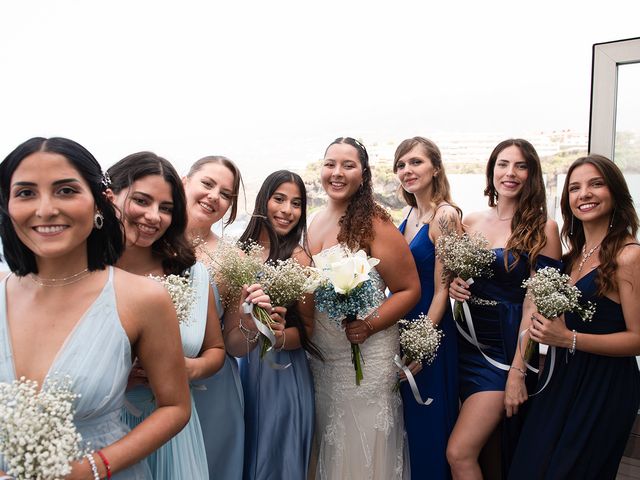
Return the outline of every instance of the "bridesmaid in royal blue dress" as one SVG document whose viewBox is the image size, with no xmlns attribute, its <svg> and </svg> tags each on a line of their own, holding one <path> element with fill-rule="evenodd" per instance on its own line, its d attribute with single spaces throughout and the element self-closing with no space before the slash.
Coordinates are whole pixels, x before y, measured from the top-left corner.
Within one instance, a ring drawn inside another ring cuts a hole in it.
<svg viewBox="0 0 640 480">
<path fill-rule="evenodd" d="M 64 138 L 33 138 L 18 146 L 0 165 L 0 231 L 5 259 L 12 272 L 0 285 L 0 382 L 11 382 L 22 377 L 35 381 L 46 391 L 50 377 L 70 376 L 73 392 L 79 395 L 74 404 L 74 425 L 93 451 L 71 464 L 72 472 L 65 479 L 110 478 L 121 480 L 151 480 L 151 474 L 143 458 L 179 432 L 189 419 L 189 397 L 175 311 L 166 290 L 153 281 L 112 267 L 124 249 L 122 232 L 113 205 L 105 198 L 106 180 L 96 159 L 81 145 Z M 159 404 L 153 419 L 144 420 L 133 433 L 120 419 L 129 372 L 135 356 L 146 366 L 150 386 Z M 0 454 L 0 476 L 5 476 L 7 465 Z"/>
<path fill-rule="evenodd" d="M 458 414 L 458 371 L 457 334 L 448 297 L 448 284 L 443 277 L 441 263 L 435 256 L 435 244 L 444 227 L 459 232 L 461 212 L 451 202 L 449 185 L 442 162 L 439 148 L 431 140 L 421 137 L 415 137 L 404 141 L 395 149 L 394 170 L 401 184 L 403 198 L 410 206 L 408 214 L 399 227 L 408 243 L 415 260 L 420 278 L 421 297 L 417 305 L 406 315 L 405 319 L 416 319 L 421 314 L 427 315 L 444 333 L 436 358 L 431 365 L 422 365 L 411 362 L 408 366 L 414 375 L 422 399 L 433 398 L 433 403 L 427 406 L 417 404 L 408 382 L 402 381 L 401 390 L 404 407 L 405 428 L 408 435 L 412 479 L 449 479 L 451 475 L 446 456 L 446 446 Z"/>
<path fill-rule="evenodd" d="M 266 359 L 260 359 L 260 349 L 254 349 L 239 362 L 245 397 L 245 457 L 244 480 L 295 480 L 307 478 L 314 424 L 314 395 L 313 382 L 306 352 L 321 358 L 317 349 L 309 339 L 313 316 L 313 301 L 310 297 L 304 304 L 298 304 L 286 310 L 276 307 L 277 311 L 284 317 L 286 328 L 276 331 L 276 342 L 272 360 L 281 365 L 291 364 L 286 370 L 274 369 Z M 252 219 L 240 239 L 244 242 L 255 242 L 263 246 L 264 261 L 275 261 L 293 258 L 302 265 L 310 265 L 311 259 L 300 243 L 306 235 L 306 191 L 304 183 L 300 176 L 287 170 L 281 170 L 268 175 L 257 195 Z"/>
<path fill-rule="evenodd" d="M 576 160 L 569 168 L 561 198 L 563 221 L 563 238 L 570 247 L 565 257 L 566 271 L 582 293 L 581 302 L 591 301 L 596 308 L 593 318 L 586 322 L 572 312 L 551 321 L 536 312 L 531 327 L 531 337 L 536 341 L 557 347 L 558 351 L 552 375 L 545 389 L 531 400 L 530 410 L 515 455 L 509 478 L 514 480 L 574 478 L 600 480 L 614 479 L 640 404 L 640 375 L 634 355 L 640 355 L 640 297 L 637 292 L 640 287 L 640 246 L 637 240 L 638 220 L 628 188 L 620 170 L 614 163 L 602 156 L 593 155 Z"/>
<path fill-rule="evenodd" d="M 447 447 L 447 455 L 454 478 L 479 479 L 490 471 L 500 471 L 499 476 L 506 477 L 512 454 L 516 444 L 523 413 L 518 407 L 527 399 L 526 366 L 517 346 L 518 332 L 528 327 L 534 306 L 529 299 L 525 299 L 522 281 L 532 275 L 538 267 L 549 264 L 557 266 L 561 250 L 556 222 L 547 218 L 545 190 L 539 158 L 533 146 L 524 139 L 511 139 L 499 143 L 490 155 L 486 171 L 487 187 L 484 192 L 489 198 L 489 210 L 468 214 L 463 221 L 467 232 L 483 234 L 497 255 L 492 265 L 492 278 L 476 278 L 471 286 L 458 277 L 449 286 L 450 295 L 457 301 L 468 301 L 476 337 L 464 326 L 465 336 L 459 335 L 459 355 L 461 410 Z M 494 459 L 490 454 L 481 471 L 477 458 L 494 430 L 500 425 L 501 449 L 494 448 Z"/>
<path fill-rule="evenodd" d="M 210 479 L 238 480 L 242 478 L 244 455 L 244 397 L 235 356 L 247 354 L 247 339 L 239 328 L 239 311 L 234 308 L 227 308 L 223 318 L 220 294 L 224 295 L 225 285 L 216 285 L 212 282 L 218 301 L 219 314 L 222 322 L 224 340 L 227 353 L 223 366 L 218 373 L 199 382 L 194 392 L 195 405 L 198 411 L 203 433 Z M 211 262 L 209 256 L 215 249 L 219 239 L 210 229 L 228 213 L 224 226 L 229 225 L 235 220 L 239 190 L 242 182 L 240 172 L 232 161 L 222 156 L 209 156 L 196 161 L 183 181 L 187 200 L 188 230 L 190 238 L 198 243 L 197 258 L 206 264 Z M 242 323 L 250 329 L 254 328 L 248 318 Z"/>
<path fill-rule="evenodd" d="M 224 347 L 213 293 L 210 287 L 206 268 L 200 263 L 196 263 L 192 245 L 186 240 L 185 231 L 187 223 L 184 190 L 180 177 L 168 161 L 150 152 L 139 152 L 127 156 L 108 169 L 111 185 L 106 194 L 118 208 L 125 231 L 126 248 L 117 265 L 128 272 L 143 276 L 188 275 L 195 297 L 188 318 L 180 323 L 180 333 L 188 379 L 192 382 L 212 375 L 220 369 L 224 360 Z M 168 480 L 206 478 L 208 471 L 202 434 L 197 411 L 192 401 L 191 419 L 181 432 L 147 458 L 154 480 Z M 145 370 L 137 363 L 131 374 L 122 418 L 133 429 L 156 410 L 155 398 L 147 383 Z"/>
</svg>

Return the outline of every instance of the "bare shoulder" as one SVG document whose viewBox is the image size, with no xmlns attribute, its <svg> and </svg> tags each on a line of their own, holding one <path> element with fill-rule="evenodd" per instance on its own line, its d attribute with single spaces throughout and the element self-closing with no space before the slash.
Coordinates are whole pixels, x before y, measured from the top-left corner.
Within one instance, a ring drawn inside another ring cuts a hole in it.
<svg viewBox="0 0 640 480">
<path fill-rule="evenodd" d="M 491 210 L 485 210 L 481 211 L 472 212 L 467 214 L 463 217 L 463 225 L 467 228 L 474 229 L 477 225 L 482 223 L 488 220 Z"/>
<path fill-rule="evenodd" d="M 12 272 L 8 271 L 0 271 L 0 281 L 4 279 L 6 277 Z"/>
<path fill-rule="evenodd" d="M 401 236 L 397 228 L 390 219 L 385 219 L 375 216 L 372 221 L 372 224 L 374 231 L 375 238 L 377 239 L 379 235 L 393 235 L 397 234 Z"/>
<path fill-rule="evenodd" d="M 628 274 L 632 276 L 640 275 L 640 245 L 637 244 L 637 240 L 629 239 L 624 247 L 619 252 L 616 260 L 618 265 L 618 268 L 622 274 Z"/>
<path fill-rule="evenodd" d="M 545 225 L 545 233 L 548 238 L 551 234 L 552 235 L 556 237 L 559 237 L 559 230 L 557 222 L 553 219 L 552 218 L 548 218 Z"/>
<path fill-rule="evenodd" d="M 300 246 L 297 246 L 294 250 L 291 257 L 301 265 L 306 266 L 310 266 L 312 260 L 307 251 Z"/>
<path fill-rule="evenodd" d="M 171 300 L 169 295 L 163 285 L 156 281 L 146 277 L 129 273 L 123 270 L 115 268 L 114 285 L 118 302 L 118 310 L 126 319 L 133 318 L 151 318 L 171 305 Z"/>
</svg>

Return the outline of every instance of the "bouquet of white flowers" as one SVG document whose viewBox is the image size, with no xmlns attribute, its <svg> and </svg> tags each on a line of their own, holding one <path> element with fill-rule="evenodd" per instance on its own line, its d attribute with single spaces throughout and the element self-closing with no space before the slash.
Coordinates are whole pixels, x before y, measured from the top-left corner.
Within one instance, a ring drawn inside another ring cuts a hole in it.
<svg viewBox="0 0 640 480">
<path fill-rule="evenodd" d="M 580 302 L 581 292 L 575 285 L 571 285 L 569 276 L 560 272 L 556 267 L 544 267 L 536 272 L 534 276 L 523 281 L 522 287 L 527 289 L 526 295 L 531 299 L 540 314 L 546 318 L 553 319 L 565 312 L 575 312 L 585 321 L 590 321 L 595 312 L 595 305 L 588 301 L 584 307 Z M 535 341 L 529 339 L 524 355 L 525 360 L 529 360 L 535 347 Z"/>
<path fill-rule="evenodd" d="M 176 311 L 178 320 L 180 324 L 189 325 L 191 310 L 195 301 L 195 292 L 188 277 L 179 275 L 172 274 L 161 276 L 148 275 L 149 277 L 163 284 L 170 295 Z"/>
<path fill-rule="evenodd" d="M 315 291 L 315 303 L 319 311 L 324 312 L 341 327 L 344 320 L 348 323 L 356 320 L 358 316 L 365 316 L 370 314 L 373 309 L 377 307 L 384 297 L 383 293 L 372 281 L 369 274 L 372 268 L 379 263 L 378 259 L 368 258 L 366 252 L 361 249 L 355 253 L 344 247 L 332 255 L 314 255 L 313 260 L 322 279 L 321 284 Z M 358 386 L 363 378 L 362 365 L 362 356 L 359 344 L 351 344 L 352 354 L 352 361 L 356 374 L 356 383 Z"/>
<path fill-rule="evenodd" d="M 454 231 L 447 231 L 440 236 L 436 243 L 436 255 L 443 265 L 443 274 L 448 281 L 457 276 L 469 283 L 473 282 L 473 277 L 491 277 L 493 273 L 490 267 L 496 257 L 495 252 L 488 248 L 488 241 L 479 232 L 471 235 L 466 233 L 460 234 Z M 454 311 L 454 318 L 461 322 L 462 314 L 462 304 L 456 300 Z"/>
<path fill-rule="evenodd" d="M 399 320 L 400 332 L 400 344 L 404 355 L 409 361 L 422 362 L 427 364 L 431 364 L 435 358 L 443 336 L 444 332 L 436 327 L 428 316 L 422 313 L 416 319 L 411 321 L 404 319 Z M 425 405 L 429 405 L 433 400 L 422 401 L 417 385 L 410 370 L 404 364 L 400 358 L 396 355 L 394 362 L 405 374 L 409 382 L 416 401 L 420 404 Z M 398 382 L 395 389 L 399 388 L 400 383 Z"/>
<path fill-rule="evenodd" d="M 208 258 L 207 267 L 216 283 L 226 285 L 225 294 L 222 300 L 227 308 L 236 304 L 240 299 L 243 286 L 258 282 L 262 284 L 262 278 L 264 274 L 264 263 L 262 257 L 263 248 L 255 243 L 248 243 L 244 244 L 239 242 L 220 238 L 216 247 L 215 251 L 211 252 L 201 244 L 201 250 Z M 251 312 L 256 321 L 256 325 L 265 342 L 270 342 L 265 352 L 276 342 L 272 326 L 274 321 L 265 309 L 256 305 Z M 246 306 L 246 311 L 250 310 L 252 306 Z"/>
<path fill-rule="evenodd" d="M 68 376 L 61 380 L 47 378 L 45 389 L 38 391 L 37 382 L 22 378 L 11 383 L 0 383 L 0 450 L 8 466 L 7 473 L 19 479 L 33 479 L 42 480 L 61 479 L 71 472 L 70 462 L 80 459 L 85 452 L 82 447 L 82 439 L 73 422 L 74 414 L 73 402 L 79 396 L 71 391 L 71 380 Z"/>
</svg>

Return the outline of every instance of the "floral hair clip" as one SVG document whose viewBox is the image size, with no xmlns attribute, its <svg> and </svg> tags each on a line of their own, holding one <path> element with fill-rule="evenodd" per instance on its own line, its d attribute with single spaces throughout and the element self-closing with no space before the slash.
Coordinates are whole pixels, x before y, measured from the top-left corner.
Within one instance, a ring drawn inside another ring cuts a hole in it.
<svg viewBox="0 0 640 480">
<path fill-rule="evenodd" d="M 111 179 L 107 171 L 105 171 L 102 175 L 101 182 L 105 188 L 105 189 L 110 187 L 111 185 Z"/>
</svg>

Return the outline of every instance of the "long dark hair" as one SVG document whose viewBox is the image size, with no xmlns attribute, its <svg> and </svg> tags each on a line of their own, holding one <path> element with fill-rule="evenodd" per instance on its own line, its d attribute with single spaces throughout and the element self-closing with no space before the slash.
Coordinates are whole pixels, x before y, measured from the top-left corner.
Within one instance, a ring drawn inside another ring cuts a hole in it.
<svg viewBox="0 0 640 480">
<path fill-rule="evenodd" d="M 307 198 L 305 185 L 301 177 L 296 173 L 286 170 L 280 170 L 270 174 L 264 181 L 256 197 L 254 210 L 251 220 L 240 238 L 241 242 L 258 240 L 263 229 L 268 233 L 270 244 L 270 249 L 268 261 L 283 260 L 290 258 L 297 247 L 302 246 L 307 253 L 306 245 L 301 242 L 306 242 L 306 218 Z M 267 204 L 280 185 L 288 182 L 295 184 L 300 191 L 301 205 L 301 216 L 295 227 L 286 235 L 282 237 L 278 235 L 268 219 Z"/>
<path fill-rule="evenodd" d="M 106 188 L 99 163 L 87 149 L 73 140 L 59 137 L 50 138 L 34 137 L 17 146 L 4 160 L 0 165 L 0 236 L 3 244 L 5 260 L 12 272 L 19 276 L 38 272 L 34 254 L 17 236 L 8 211 L 12 175 L 25 158 L 37 152 L 55 153 L 64 156 L 87 183 L 95 202 L 97 211 L 103 214 L 103 228 L 92 230 L 87 239 L 87 253 L 88 267 L 91 271 L 104 269 L 106 265 L 113 265 L 123 252 L 124 242 L 122 225 L 117 216 L 114 207 L 104 194 Z"/>
<path fill-rule="evenodd" d="M 356 149 L 362 169 L 362 184 L 350 199 L 346 212 L 341 218 L 339 222 L 340 229 L 337 238 L 338 242 L 343 243 L 351 249 L 363 248 L 367 250 L 374 238 L 373 219 L 377 218 L 387 221 L 392 221 L 387 211 L 375 202 L 373 194 L 372 177 L 368 154 L 363 144 L 352 137 L 339 137 L 329 144 L 325 152 L 334 144 L 347 144 Z"/>
<path fill-rule="evenodd" d="M 613 200 L 613 209 L 610 221 L 610 227 L 600 246 L 600 265 L 596 268 L 599 272 L 596 279 L 599 295 L 604 295 L 608 292 L 618 289 L 615 274 L 617 266 L 616 258 L 629 236 L 636 238 L 639 224 L 638 218 L 628 186 L 621 171 L 616 164 L 604 156 L 593 154 L 575 160 L 568 169 L 560 201 L 563 223 L 561 234 L 564 243 L 570 248 L 563 258 L 567 271 L 570 271 L 573 264 L 580 256 L 585 243 L 585 236 L 582 221 L 574 217 L 570 207 L 568 186 L 572 172 L 578 167 L 587 164 L 593 165 L 601 174 Z"/>
<path fill-rule="evenodd" d="M 172 165 L 165 159 L 151 152 L 144 151 L 129 155 L 110 167 L 108 171 L 111 181 L 111 189 L 116 195 L 128 188 L 137 180 L 150 175 L 159 175 L 170 185 L 172 193 L 173 207 L 171 223 L 162 237 L 154 242 L 151 248 L 154 255 L 161 259 L 164 274 L 181 274 L 195 263 L 196 259 L 192 245 L 187 240 L 185 234 L 187 222 L 186 201 L 182 181 Z"/>
<path fill-rule="evenodd" d="M 484 193 L 489 199 L 488 203 L 490 207 L 495 207 L 499 201 L 497 191 L 493 182 L 493 176 L 496 162 L 500 153 L 511 145 L 518 148 L 526 162 L 528 173 L 527 179 L 523 186 L 514 215 L 511 221 L 511 234 L 505 247 L 505 266 L 507 266 L 509 251 L 513 254 L 515 261 L 507 267 L 514 268 L 519 259 L 521 253 L 528 252 L 530 265 L 535 265 L 537 257 L 547 242 L 545 230 L 547 219 L 546 193 L 539 156 L 531 143 L 523 139 L 509 139 L 499 143 L 494 149 L 491 154 L 486 167 L 486 187 Z"/>
</svg>

